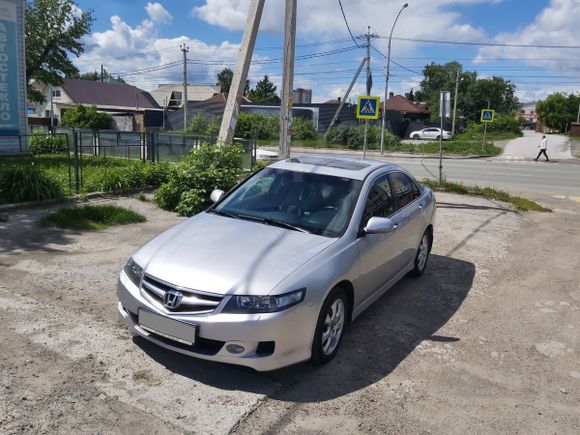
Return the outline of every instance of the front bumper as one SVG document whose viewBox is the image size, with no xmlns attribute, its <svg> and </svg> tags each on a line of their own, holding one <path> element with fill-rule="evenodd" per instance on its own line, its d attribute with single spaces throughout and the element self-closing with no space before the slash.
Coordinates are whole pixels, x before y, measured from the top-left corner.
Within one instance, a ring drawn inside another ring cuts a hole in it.
<svg viewBox="0 0 580 435">
<path fill-rule="evenodd" d="M 160 312 L 143 297 L 138 287 L 131 282 L 123 270 L 119 278 L 117 289 L 119 319 L 129 327 L 133 333 L 139 335 L 156 344 L 170 350 L 194 357 L 212 361 L 247 366 L 259 371 L 269 371 L 307 360 L 311 357 L 311 349 L 318 313 L 315 307 L 305 302 L 287 310 L 276 313 L 258 314 L 223 314 L 221 310 L 227 301 L 228 297 L 210 314 L 175 316 Z M 194 325 L 198 331 L 196 342 L 192 347 L 143 330 L 138 323 L 138 313 L 141 308 Z M 243 353 L 235 354 L 228 351 L 228 345 L 236 345 L 244 347 Z"/>
</svg>

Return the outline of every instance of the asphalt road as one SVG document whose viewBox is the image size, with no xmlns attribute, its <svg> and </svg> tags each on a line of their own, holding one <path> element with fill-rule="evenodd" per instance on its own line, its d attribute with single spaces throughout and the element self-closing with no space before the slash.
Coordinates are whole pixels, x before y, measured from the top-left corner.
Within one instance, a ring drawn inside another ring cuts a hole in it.
<svg viewBox="0 0 580 435">
<path fill-rule="evenodd" d="M 443 159 L 443 175 L 447 180 L 485 187 L 492 187 L 506 190 L 513 194 L 525 196 L 531 199 L 540 200 L 551 203 L 555 200 L 569 200 L 580 202 L 580 165 L 565 161 L 559 162 L 553 161 L 549 163 L 524 160 L 514 160 L 502 156 L 495 158 L 469 159 Z M 428 178 L 437 179 L 439 175 L 439 160 L 431 157 L 408 157 L 388 155 L 381 156 L 377 153 L 370 153 L 366 156 L 371 159 L 387 161 L 401 165 L 410 171 L 417 179 Z M 307 150 L 301 149 L 293 152 L 292 156 L 302 155 L 306 153 L 329 154 L 362 158 L 362 152 L 339 152 L 332 150 Z"/>
</svg>

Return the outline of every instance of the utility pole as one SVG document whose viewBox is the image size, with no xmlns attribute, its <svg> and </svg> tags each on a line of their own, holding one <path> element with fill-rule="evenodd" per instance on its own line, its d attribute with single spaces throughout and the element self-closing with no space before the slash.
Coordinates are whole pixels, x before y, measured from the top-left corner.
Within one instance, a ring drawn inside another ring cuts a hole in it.
<svg viewBox="0 0 580 435">
<path fill-rule="evenodd" d="M 388 86 L 390 74 L 390 68 L 391 46 L 393 31 L 401 13 L 408 7 L 408 3 L 405 3 L 401 8 L 398 13 L 394 21 L 390 32 L 388 46 L 387 60 L 387 64 L 385 78 L 385 92 L 383 106 L 382 126 L 381 131 L 380 151 L 382 155 L 384 151 L 384 142 L 386 123 L 386 105 L 388 98 Z"/>
<path fill-rule="evenodd" d="M 370 96 L 372 88 L 371 60 L 370 52 L 371 44 L 371 40 L 378 38 L 378 35 L 370 33 L 370 26 L 368 26 L 366 35 L 362 35 L 357 38 L 362 39 L 366 39 L 367 59 L 367 67 L 366 90 L 366 95 Z M 365 119 L 365 124 L 363 146 L 363 159 L 366 159 L 366 154 L 368 138 L 368 119 Z M 376 108 L 379 110 L 379 107 Z"/>
<path fill-rule="evenodd" d="M 452 130 L 451 132 L 453 137 L 455 135 L 456 121 L 456 115 L 458 96 L 458 91 L 460 76 L 460 68 L 458 68 L 457 71 L 455 87 L 454 100 L 453 112 L 452 123 Z"/>
<path fill-rule="evenodd" d="M 185 44 L 181 44 L 180 49 L 183 54 L 183 92 L 182 97 L 184 116 L 184 129 L 183 127 L 184 133 L 187 129 L 188 111 L 188 92 L 187 94 L 188 89 L 187 68 L 187 52 L 189 52 L 189 47 Z"/>
<path fill-rule="evenodd" d="M 284 63 L 281 106 L 280 129 L 280 137 L 279 141 L 280 151 L 280 157 L 285 158 L 290 158 L 292 118 L 292 107 L 293 103 L 292 99 L 294 70 L 295 47 L 296 25 L 297 0 L 286 0 L 285 21 L 284 56 Z"/>
<path fill-rule="evenodd" d="M 218 145 L 232 142 L 236 126 L 239 113 L 239 102 L 243 97 L 248 72 L 256 38 L 265 0 L 252 0 L 251 2 L 247 20 L 239 51 L 235 69 L 223 116 L 218 139 Z"/>
<path fill-rule="evenodd" d="M 484 147 L 486 143 L 486 139 L 488 123 L 486 122 L 484 127 L 484 131 L 482 145 L 482 151 L 484 151 Z M 488 109 L 490 108 L 490 101 L 488 100 L 487 110 Z"/>
<path fill-rule="evenodd" d="M 350 93 L 360 74 L 364 66 L 368 60 L 365 56 L 362 61 L 351 82 L 344 96 L 340 102 L 339 106 L 328 127 L 326 133 L 330 131 L 336 122 L 344 105 L 348 98 Z"/>
<path fill-rule="evenodd" d="M 52 84 L 50 87 L 50 133 L 53 134 L 54 134 L 54 115 L 53 98 L 54 90 Z"/>
<path fill-rule="evenodd" d="M 102 64 L 100 66 L 100 79 L 101 83 L 104 82 L 104 68 Z"/>
<path fill-rule="evenodd" d="M 579 105 L 577 119 L 577 123 L 580 123 L 580 103 Z"/>
</svg>

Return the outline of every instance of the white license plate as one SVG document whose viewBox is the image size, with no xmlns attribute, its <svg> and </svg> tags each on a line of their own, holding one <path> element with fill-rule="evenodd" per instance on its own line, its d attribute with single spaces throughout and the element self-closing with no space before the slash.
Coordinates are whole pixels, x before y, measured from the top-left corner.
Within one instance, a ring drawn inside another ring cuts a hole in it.
<svg viewBox="0 0 580 435">
<path fill-rule="evenodd" d="M 192 345 L 195 343 L 196 331 L 196 326 L 160 315 L 144 309 L 139 310 L 138 318 L 139 326 L 143 329 L 147 331 L 183 344 Z"/>
</svg>

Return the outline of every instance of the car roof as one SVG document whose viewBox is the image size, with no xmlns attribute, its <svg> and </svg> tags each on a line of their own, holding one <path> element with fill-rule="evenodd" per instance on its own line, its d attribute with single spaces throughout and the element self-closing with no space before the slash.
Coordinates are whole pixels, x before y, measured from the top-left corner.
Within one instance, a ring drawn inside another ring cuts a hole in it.
<svg viewBox="0 0 580 435">
<path fill-rule="evenodd" d="M 371 173 L 380 168 L 391 169 L 402 169 L 393 163 L 370 160 L 330 156 L 321 156 L 309 155 L 303 156 L 295 157 L 280 161 L 270 165 L 270 168 L 290 170 L 300 172 L 308 172 L 359 180 L 363 180 Z"/>
</svg>

